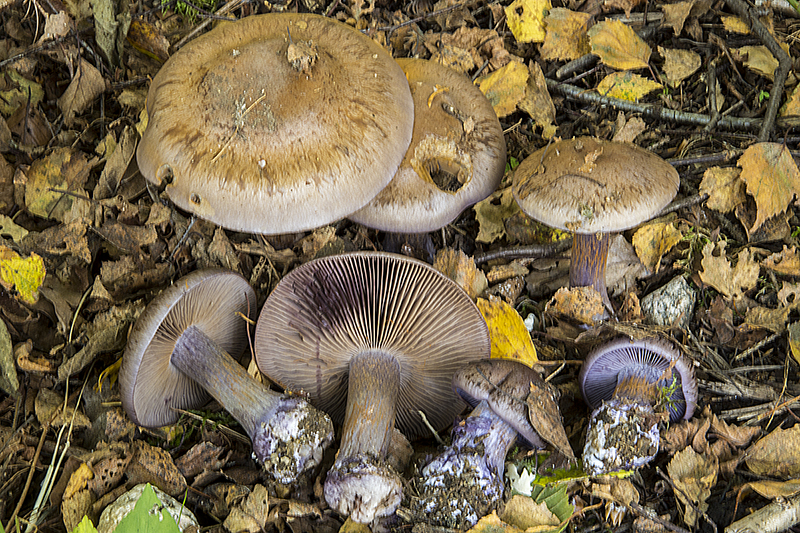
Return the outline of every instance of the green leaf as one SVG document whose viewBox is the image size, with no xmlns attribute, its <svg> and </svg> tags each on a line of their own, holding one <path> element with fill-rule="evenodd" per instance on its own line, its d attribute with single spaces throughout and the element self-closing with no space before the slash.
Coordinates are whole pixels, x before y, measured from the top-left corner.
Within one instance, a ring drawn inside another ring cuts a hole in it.
<svg viewBox="0 0 800 533">
<path fill-rule="evenodd" d="M 158 498 L 150 485 L 151 484 L 147 484 L 133 510 L 121 520 L 114 533 L 138 533 L 142 532 L 153 533 L 181 533 L 175 521 Z"/>
<path fill-rule="evenodd" d="M 97 530 L 91 521 L 88 516 L 84 516 L 79 524 L 73 529 L 71 533 L 97 533 Z"/>
</svg>

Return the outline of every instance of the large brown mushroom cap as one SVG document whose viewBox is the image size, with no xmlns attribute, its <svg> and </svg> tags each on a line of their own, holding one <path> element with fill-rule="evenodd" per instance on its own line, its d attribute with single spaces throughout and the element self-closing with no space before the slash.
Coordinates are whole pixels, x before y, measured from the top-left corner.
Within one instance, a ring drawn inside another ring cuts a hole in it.
<svg viewBox="0 0 800 533">
<path fill-rule="evenodd" d="M 220 269 L 207 269 L 189 274 L 157 295 L 140 316 L 129 335 L 120 373 L 120 387 L 123 404 L 132 420 L 140 426 L 158 427 L 175 422 L 179 416 L 172 408 L 188 409 L 200 406 L 208 400 L 208 395 L 202 388 L 170 362 L 177 340 L 189 326 L 196 326 L 228 354 L 238 355 L 246 348 L 248 340 L 246 321 L 242 319 L 255 304 L 255 294 L 248 282 L 237 273 Z"/>
<path fill-rule="evenodd" d="M 255 336 L 256 359 L 261 370 L 282 385 L 307 392 L 316 406 L 329 413 L 334 421 L 343 421 L 347 394 L 349 361 L 355 354 L 377 350 L 393 355 L 400 367 L 401 380 L 397 406 L 396 427 L 411 440 L 430 433 L 417 412 L 421 409 L 436 430 L 449 426 L 464 406 L 452 390 L 452 375 L 465 363 L 490 357 L 490 342 L 486 324 L 476 306 L 462 290 L 448 278 L 425 263 L 395 254 L 357 252 L 319 259 L 305 264 L 289 273 L 271 293 L 260 314 Z"/>
<path fill-rule="evenodd" d="M 166 191 L 176 205 L 229 229 L 274 234 L 310 229 L 343 218 L 363 206 L 390 182 L 412 138 L 413 104 L 403 71 L 379 45 L 350 27 L 321 16 L 289 13 L 253 16 L 217 28 L 188 44 L 168 60 L 152 82 L 147 101 L 149 124 L 136 152 L 141 173 L 150 181 L 172 180 Z"/>
<path fill-rule="evenodd" d="M 659 156 L 632 144 L 607 141 L 589 137 L 582 137 L 551 144 L 530 155 L 515 169 L 513 179 L 513 193 L 522 210 L 534 219 L 551 227 L 583 234 L 603 232 L 619 232 L 633 227 L 658 214 L 673 198 L 677 192 L 680 180 L 677 171 Z"/>
<path fill-rule="evenodd" d="M 414 102 L 414 131 L 410 146 L 391 183 L 363 208 L 348 217 L 352 220 L 383 231 L 413 233 L 433 231 L 451 222 L 467 207 L 485 198 L 494 191 L 502 179 L 506 162 L 506 149 L 502 128 L 491 104 L 481 91 L 465 76 L 447 67 L 431 61 L 416 59 L 397 59 L 406 74 Z"/>
</svg>

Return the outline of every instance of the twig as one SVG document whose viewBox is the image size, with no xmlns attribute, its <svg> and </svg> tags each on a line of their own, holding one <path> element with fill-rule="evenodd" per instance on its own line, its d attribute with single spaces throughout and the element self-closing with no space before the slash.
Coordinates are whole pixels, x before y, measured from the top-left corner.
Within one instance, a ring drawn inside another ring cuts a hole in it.
<svg viewBox="0 0 800 533">
<path fill-rule="evenodd" d="M 572 245 L 572 239 L 566 239 L 551 244 L 522 246 L 502 249 L 486 252 L 482 254 L 477 254 L 474 259 L 476 264 L 480 264 L 497 259 L 538 258 L 549 257 L 563 252 L 570 249 Z"/>
<path fill-rule="evenodd" d="M 767 141 L 773 128 L 787 77 L 793 63 L 787 52 L 783 49 L 764 25 L 750 6 L 742 0 L 725 0 L 729 7 L 745 21 L 753 32 L 769 50 L 778 61 L 779 65 L 775 70 L 771 94 L 758 137 L 759 142 Z"/>
<path fill-rule="evenodd" d="M 667 482 L 676 494 L 679 492 L 684 496 L 686 504 L 691 507 L 699 515 L 703 516 L 710 525 L 712 526 L 714 533 L 717 533 L 718 529 L 716 523 L 703 511 L 693 502 L 693 498 L 682 489 L 674 484 L 671 478 L 664 473 L 659 467 L 656 467 L 656 473 Z"/>
<path fill-rule="evenodd" d="M 652 521 L 671 531 L 678 533 L 691 533 L 687 530 L 675 525 L 668 521 L 660 518 L 655 512 L 651 513 L 645 508 L 633 501 L 631 501 L 626 505 L 634 512 L 641 517 Z"/>
<path fill-rule="evenodd" d="M 660 212 L 657 216 L 658 217 L 698 204 L 708 199 L 709 195 L 705 193 L 701 194 L 698 194 L 672 202 Z"/>
<path fill-rule="evenodd" d="M 214 18 L 207 18 L 188 34 L 177 43 L 174 45 L 173 49 L 178 50 L 183 46 L 197 34 L 214 21 Z M 242 0 L 229 0 L 227 3 L 214 13 L 218 17 L 219 17 L 237 8 L 242 4 Z"/>
<path fill-rule="evenodd" d="M 732 361 L 736 362 L 748 357 L 754 352 L 775 341 L 782 336 L 782 333 L 775 333 L 768 337 L 757 343 L 748 349 L 735 356 Z"/>
</svg>

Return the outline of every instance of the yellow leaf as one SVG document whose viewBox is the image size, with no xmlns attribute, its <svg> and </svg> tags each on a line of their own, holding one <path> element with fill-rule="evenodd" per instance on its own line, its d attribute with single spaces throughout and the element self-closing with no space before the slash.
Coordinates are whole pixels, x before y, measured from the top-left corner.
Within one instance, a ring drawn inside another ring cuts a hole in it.
<svg viewBox="0 0 800 533">
<path fill-rule="evenodd" d="M 781 143 L 758 143 L 748 147 L 737 163 L 742 169 L 741 179 L 747 184 L 747 191 L 755 200 L 757 208 L 757 216 L 752 228 L 748 230 L 750 234 L 754 233 L 766 220 L 784 211 L 796 195 L 800 195 L 800 172 L 789 151 Z"/>
<path fill-rule="evenodd" d="M 700 193 L 709 195 L 707 202 L 708 207 L 722 213 L 727 213 L 731 211 L 746 200 L 745 189 L 745 184 L 740 178 L 741 169 L 733 167 L 711 167 L 706 170 L 699 188 Z"/>
<path fill-rule="evenodd" d="M 768 269 L 784 275 L 797 276 L 800 272 L 800 254 L 795 246 L 789 248 L 784 244 L 782 252 L 776 252 L 764 259 L 761 265 Z"/>
<path fill-rule="evenodd" d="M 637 255 L 649 272 L 657 272 L 662 256 L 681 240 L 682 236 L 681 232 L 674 226 L 672 222 L 660 221 L 654 221 L 643 226 L 634 233 L 633 240 L 633 245 Z"/>
<path fill-rule="evenodd" d="M 518 104 L 519 109 L 525 112 L 533 119 L 537 126 L 542 127 L 542 134 L 543 138 L 548 139 L 554 135 L 557 129 L 554 123 L 556 112 L 555 108 L 546 85 L 546 79 L 538 63 L 532 61 L 529 66 L 530 75 L 525 96 Z"/>
<path fill-rule="evenodd" d="M 602 297 L 597 290 L 590 286 L 568 288 L 564 287 L 557 290 L 546 308 L 549 314 L 562 315 L 586 325 L 593 326 L 605 316 L 606 311 Z"/>
<path fill-rule="evenodd" d="M 542 42 L 545 37 L 545 32 L 543 22 L 551 6 L 550 0 L 516 0 L 505 8 L 506 20 L 509 28 L 512 32 L 518 43 Z"/>
<path fill-rule="evenodd" d="M 651 52 L 649 47 L 631 28 L 620 21 L 602 21 L 591 28 L 588 33 L 589 35 L 592 52 L 600 57 L 602 62 L 610 67 L 620 70 L 627 70 L 647 68 Z"/>
<path fill-rule="evenodd" d="M 788 326 L 789 339 L 789 343 L 792 355 L 796 361 L 800 363 L 800 322 L 794 322 Z"/>
<path fill-rule="evenodd" d="M 739 251 L 737 265 L 732 267 L 725 254 L 726 242 L 721 240 L 718 244 L 719 250 L 715 256 L 715 244 L 710 242 L 703 247 L 703 258 L 701 262 L 703 269 L 699 274 L 702 281 L 711 286 L 730 299 L 738 299 L 747 291 L 755 287 L 757 283 L 760 267 L 753 259 L 749 247 Z"/>
<path fill-rule="evenodd" d="M 690 14 L 695 2 L 692 0 L 663 5 L 662 9 L 664 16 L 664 20 L 663 25 L 672 27 L 676 36 L 680 35 L 686 20 Z"/>
<path fill-rule="evenodd" d="M 491 340 L 491 357 L 501 359 L 512 359 L 531 366 L 538 361 L 536 350 L 531 340 L 530 334 L 526 328 L 522 318 L 515 309 L 501 299 L 488 300 L 479 298 L 477 302 L 478 307 L 483 315 L 489 329 Z"/>
<path fill-rule="evenodd" d="M 790 116 L 800 116 L 800 84 L 793 89 L 791 94 L 785 103 L 780 109 L 779 116 L 783 117 Z"/>
<path fill-rule="evenodd" d="M 552 8 L 545 20 L 546 34 L 540 52 L 544 60 L 574 60 L 590 52 L 589 40 L 587 33 L 588 23 L 592 16 L 590 13 L 575 12 L 565 8 Z"/>
<path fill-rule="evenodd" d="M 745 66 L 751 70 L 771 80 L 773 79 L 775 70 L 778 66 L 778 61 L 763 44 L 758 46 L 746 46 L 734 50 L 743 57 Z"/>
<path fill-rule="evenodd" d="M 737 33 L 745 35 L 750 33 L 750 28 L 742 19 L 737 16 L 729 15 L 724 15 L 720 17 L 722 21 L 724 29 L 729 32 L 733 33 Z"/>
<path fill-rule="evenodd" d="M 33 252 L 27 259 L 22 259 L 16 252 L 5 246 L 0 246 L 0 284 L 7 290 L 16 289 L 16 297 L 27 303 L 34 304 L 38 299 L 38 291 L 43 282 L 46 272 L 43 259 Z"/>
<path fill-rule="evenodd" d="M 643 96 L 662 87 L 660 84 L 628 71 L 611 73 L 602 80 L 597 88 L 598 93 L 605 96 L 632 101 L 636 101 Z"/>
<path fill-rule="evenodd" d="M 517 61 L 511 61 L 503 67 L 480 79 L 478 83 L 479 88 L 490 101 L 498 117 L 502 118 L 514 112 L 518 103 L 525 97 L 529 75 L 528 67 Z"/>
<path fill-rule="evenodd" d="M 659 46 L 658 49 L 661 56 L 665 58 L 663 70 L 669 85 L 676 88 L 680 82 L 691 75 L 699 69 L 701 65 L 701 59 L 700 55 L 693 51 L 680 49 L 669 49 Z"/>
<path fill-rule="evenodd" d="M 475 526 L 466 533 L 522 533 L 522 530 L 503 522 L 497 515 L 496 511 L 492 511 L 492 513 L 481 518 Z"/>
</svg>

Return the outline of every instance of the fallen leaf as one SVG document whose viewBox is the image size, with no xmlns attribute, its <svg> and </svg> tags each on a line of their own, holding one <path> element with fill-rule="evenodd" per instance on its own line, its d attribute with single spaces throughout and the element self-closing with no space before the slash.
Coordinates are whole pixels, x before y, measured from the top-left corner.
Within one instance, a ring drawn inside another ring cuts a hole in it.
<svg viewBox="0 0 800 533">
<path fill-rule="evenodd" d="M 480 79 L 478 83 L 479 88 L 489 100 L 499 118 L 503 118 L 516 110 L 517 105 L 525 96 L 527 89 L 528 79 L 530 75 L 528 68 L 520 62 L 512 61 L 505 66 Z"/>
<path fill-rule="evenodd" d="M 530 77 L 528 79 L 525 97 L 517 104 L 518 108 L 528 114 L 538 126 L 542 127 L 542 138 L 549 139 L 554 136 L 557 128 L 554 123 L 556 112 L 555 108 L 546 85 L 546 79 L 539 64 L 531 60 L 529 64 Z"/>
<path fill-rule="evenodd" d="M 630 18 L 632 10 L 639 5 L 646 1 L 644 0 L 606 0 L 603 4 L 604 10 L 611 9 L 620 9 L 625 11 L 626 16 Z"/>
<path fill-rule="evenodd" d="M 663 25 L 672 27 L 676 36 L 680 35 L 686 20 L 689 16 L 696 1 L 692 0 L 693 1 L 686 1 L 670 4 L 666 4 L 661 6 L 664 17 Z"/>
<path fill-rule="evenodd" d="M 473 206 L 479 226 L 479 231 L 475 241 L 483 243 L 490 243 L 506 235 L 505 220 L 520 211 L 518 206 L 513 197 L 511 186 L 496 191 L 491 195 Z"/>
<path fill-rule="evenodd" d="M 749 248 L 744 248 L 739 252 L 736 266 L 732 267 L 726 256 L 725 250 L 727 243 L 721 240 L 718 244 L 718 255 L 714 255 L 717 246 L 710 242 L 703 247 L 703 257 L 701 264 L 703 269 L 699 274 L 702 281 L 711 286 L 728 298 L 734 300 L 741 298 L 745 293 L 756 286 L 760 267 L 753 259 Z"/>
<path fill-rule="evenodd" d="M 780 109 L 779 116 L 783 117 L 796 116 L 800 116 L 800 84 L 794 88 L 784 104 Z"/>
<path fill-rule="evenodd" d="M 638 257 L 649 271 L 657 273 L 660 265 L 661 258 L 676 244 L 681 241 L 683 235 L 674 225 L 671 221 L 653 221 L 639 228 L 635 233 L 632 240 L 634 248 Z"/>
<path fill-rule="evenodd" d="M 662 88 L 662 85 L 629 71 L 615 72 L 608 75 L 598 84 L 597 91 L 602 95 L 634 102 L 653 91 Z"/>
<path fill-rule="evenodd" d="M 549 0 L 515 0 L 505 8 L 506 20 L 508 26 L 518 43 L 542 42 L 545 37 L 544 20 L 552 6 Z"/>
<path fill-rule="evenodd" d="M 0 390 L 12 397 L 16 398 L 18 394 L 19 385 L 12 341 L 6 325 L 4 321 L 0 320 Z"/>
<path fill-rule="evenodd" d="M 778 61 L 772 54 L 766 46 L 762 45 L 756 46 L 746 46 L 733 50 L 742 57 L 745 66 L 754 72 L 771 80 L 773 79 L 775 70 L 779 65 Z M 788 46 L 784 49 L 788 52 Z"/>
<path fill-rule="evenodd" d="M 775 333 L 783 333 L 786 328 L 786 323 L 794 310 L 800 308 L 800 300 L 796 300 L 784 307 L 774 308 L 769 308 L 758 306 L 747 309 L 745 316 L 745 324 L 749 325 L 756 328 L 762 328 L 767 329 Z"/>
<path fill-rule="evenodd" d="M 749 469 L 757 475 L 765 475 L 775 478 L 797 478 L 800 474 L 800 426 L 794 426 L 788 429 L 777 428 L 760 440 L 748 448 L 746 462 Z"/>
<path fill-rule="evenodd" d="M 574 461 L 575 457 L 564 427 L 559 406 L 557 393 L 553 386 L 541 379 L 538 383 L 533 380 L 530 384 L 530 389 L 525 401 L 528 407 L 528 419 L 538 435 L 546 442 L 553 446 L 556 450 L 570 461 Z"/>
<path fill-rule="evenodd" d="M 454 281 L 460 287 L 474 300 L 484 292 L 488 286 L 487 278 L 482 271 L 478 269 L 473 258 L 467 255 L 462 251 L 447 247 L 440 250 L 436 254 L 433 266 L 438 270 Z"/>
<path fill-rule="evenodd" d="M 792 355 L 797 362 L 800 363 L 800 322 L 794 322 L 787 327 L 788 333 L 789 344 Z"/>
<path fill-rule="evenodd" d="M 695 506 L 702 512 L 707 511 L 709 505 L 707 501 L 711 493 L 711 488 L 716 484 L 718 471 L 718 458 L 709 454 L 698 454 L 692 447 L 688 447 L 678 452 L 667 465 L 667 471 L 672 481 L 679 490 L 675 491 L 675 496 L 684 506 L 684 522 L 693 530 L 700 515 L 695 510 Z"/>
<path fill-rule="evenodd" d="M 777 292 L 778 300 L 782 306 L 788 307 L 791 305 L 796 305 L 800 304 L 800 283 L 796 284 L 784 283 L 780 290 Z"/>
<path fill-rule="evenodd" d="M 71 19 L 68 13 L 64 11 L 60 11 L 54 14 L 45 14 L 45 26 L 38 43 L 41 43 L 66 36 L 72 28 L 73 24 Z"/>
<path fill-rule="evenodd" d="M 796 479 L 783 482 L 768 480 L 762 480 L 750 482 L 743 485 L 742 489 L 750 489 L 756 492 L 763 497 L 771 499 L 785 498 L 789 498 L 800 493 L 800 480 Z"/>
<path fill-rule="evenodd" d="M 516 494 L 507 502 L 500 517 L 502 521 L 506 523 L 524 530 L 531 528 L 541 528 L 544 526 L 558 526 L 561 522 L 555 514 L 549 510 L 545 502 L 536 503 L 532 498 L 518 494 Z"/>
<path fill-rule="evenodd" d="M 745 187 L 745 183 L 740 179 L 741 169 L 734 167 L 712 167 L 705 170 L 699 189 L 700 194 L 708 194 L 707 206 L 710 208 L 722 213 L 727 213 L 731 211 L 746 200 Z"/>
<path fill-rule="evenodd" d="M 546 311 L 552 314 L 559 314 L 570 318 L 580 323 L 592 326 L 597 322 L 601 320 L 606 311 L 601 295 L 592 287 L 586 286 L 584 287 L 575 287 L 570 289 L 561 287 L 554 295 L 546 307 Z"/>
<path fill-rule="evenodd" d="M 67 146 L 55 149 L 52 153 L 33 162 L 28 171 L 28 180 L 25 190 L 25 206 L 30 213 L 43 218 L 50 218 L 64 222 L 69 222 L 70 209 L 76 199 L 63 191 L 77 193 L 86 196 L 83 186 L 87 181 L 91 169 L 86 155 Z"/>
<path fill-rule="evenodd" d="M 736 164 L 742 168 L 741 178 L 747 185 L 747 192 L 755 198 L 757 209 L 757 217 L 749 233 L 753 233 L 768 219 L 784 211 L 796 195 L 800 195 L 800 172 L 790 153 L 782 143 L 757 143 L 747 148 Z"/>
<path fill-rule="evenodd" d="M 47 388 L 41 388 L 36 396 L 34 409 L 37 419 L 42 426 L 49 424 L 56 428 L 71 424 L 74 430 L 90 428 L 92 425 L 90 420 L 80 409 L 76 410 L 74 406 L 70 404 L 64 405 L 64 400 L 63 396 Z"/>
<path fill-rule="evenodd" d="M 81 60 L 69 85 L 62 95 L 58 100 L 58 107 L 62 111 L 65 123 L 72 126 L 75 122 L 75 116 L 83 113 L 105 90 L 105 80 L 99 70 L 85 60 Z"/>
<path fill-rule="evenodd" d="M 614 142 L 633 142 L 637 136 L 646 130 L 646 123 L 639 117 L 634 117 L 626 121 L 624 113 L 620 111 L 617 118 L 616 125 L 616 131 L 612 139 Z"/>
<path fill-rule="evenodd" d="M 257 483 L 251 493 L 234 507 L 224 522 L 224 527 L 229 531 L 254 533 L 258 533 L 267 529 L 267 523 L 269 520 L 269 496 L 265 487 Z"/>
<path fill-rule="evenodd" d="M 28 230 L 16 224 L 13 219 L 5 215 L 0 215 L 0 234 L 10 237 L 14 242 L 19 244 L 28 233 Z"/>
<path fill-rule="evenodd" d="M 163 63 L 169 58 L 169 42 L 162 32 L 157 29 L 155 25 L 142 19 L 136 19 L 131 22 L 126 39 L 137 50 Z"/>
<path fill-rule="evenodd" d="M 591 49 L 587 32 L 591 14 L 574 11 L 559 7 L 551 9 L 545 20 L 546 35 L 540 50 L 542 59 L 549 61 L 556 60 L 562 60 L 571 61 L 589 53 Z"/>
<path fill-rule="evenodd" d="M 46 271 L 43 258 L 35 253 L 24 259 L 13 250 L 5 246 L 0 245 L 0 285 L 6 290 L 12 292 L 15 298 L 30 304 L 35 304 L 38 300 L 38 292 L 45 278 Z"/>
<path fill-rule="evenodd" d="M 620 21 L 605 20 L 595 25 L 588 31 L 592 52 L 600 57 L 602 62 L 610 67 L 621 70 L 629 70 L 647 68 L 651 50 L 647 44 L 628 26 Z"/>
<path fill-rule="evenodd" d="M 667 83 L 673 87 L 677 87 L 683 80 L 691 75 L 699 69 L 702 63 L 701 56 L 692 50 L 676 49 L 669 49 L 659 46 L 658 50 L 660 54 L 664 59 L 663 71 L 666 77 Z"/>
<path fill-rule="evenodd" d="M 750 33 L 750 28 L 740 17 L 731 15 L 721 15 L 721 19 L 725 30 L 732 33 L 737 33 L 742 35 L 746 35 Z"/>
<path fill-rule="evenodd" d="M 518 361 L 528 366 L 533 366 L 538 360 L 535 347 L 532 342 L 530 334 L 525 326 L 523 319 L 515 309 L 501 299 L 488 299 L 479 298 L 476 303 L 487 324 L 491 340 L 491 358 L 509 359 Z"/>
<path fill-rule="evenodd" d="M 511 525 L 504 523 L 497 515 L 496 511 L 492 511 L 492 513 L 481 518 L 474 527 L 470 529 L 467 533 L 523 533 L 523 531 Z"/>
<path fill-rule="evenodd" d="M 798 254 L 797 247 L 792 245 L 791 249 L 784 245 L 783 250 L 772 254 L 763 260 L 761 264 L 765 268 L 773 271 L 779 274 L 791 276 L 800 276 L 800 254 Z"/>
<path fill-rule="evenodd" d="M 42 100 L 44 96 L 44 90 L 41 85 L 33 81 L 27 79 L 15 70 L 9 69 L 2 74 L 7 78 L 7 83 L 3 85 L 11 88 L 4 90 L 0 90 L 0 113 L 7 117 L 16 111 L 20 106 L 27 107 L 36 108 Z"/>
</svg>

